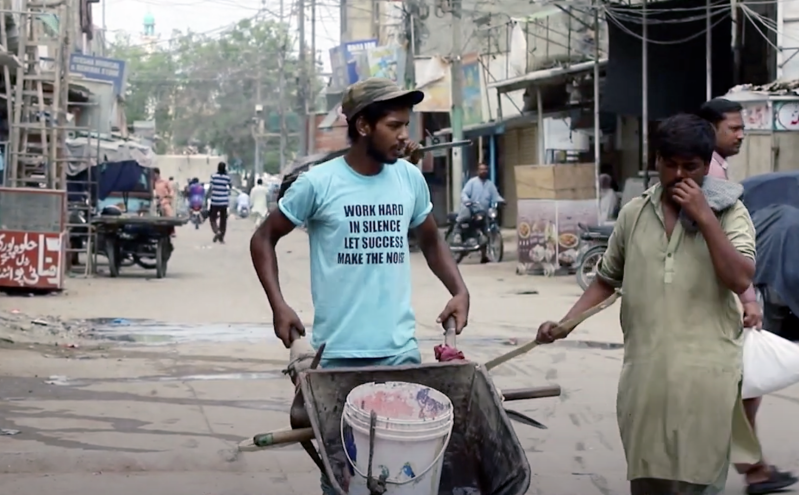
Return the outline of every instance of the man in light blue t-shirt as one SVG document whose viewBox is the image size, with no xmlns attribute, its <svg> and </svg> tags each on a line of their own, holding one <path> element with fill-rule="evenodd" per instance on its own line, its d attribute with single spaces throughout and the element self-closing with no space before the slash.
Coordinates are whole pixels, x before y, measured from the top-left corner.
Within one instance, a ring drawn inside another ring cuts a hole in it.
<svg viewBox="0 0 799 495">
<path fill-rule="evenodd" d="M 303 324 L 284 299 L 280 290 L 275 249 L 278 240 L 300 225 L 306 224 L 310 243 L 311 283 L 314 312 L 312 343 L 315 348 L 326 342 L 322 367 L 418 364 L 421 359 L 415 335 L 415 317 L 411 305 L 411 270 L 407 236 L 409 229 L 415 229 L 423 253 L 431 269 L 453 295 L 438 319 L 441 323 L 451 316 L 455 317 L 458 334 L 467 325 L 469 294 L 448 248 L 441 238 L 434 220 L 428 188 L 420 169 L 400 157 L 410 150 L 418 163 L 419 146 L 409 142 L 407 132 L 412 107 L 423 99 L 423 92 L 403 91 L 388 79 L 372 78 L 352 85 L 343 98 L 342 110 L 348 121 L 348 133 L 352 146 L 344 156 L 319 165 L 302 174 L 279 201 L 277 210 L 269 216 L 252 238 L 251 251 L 254 265 L 272 308 L 276 334 L 288 348 L 292 326 L 304 333 Z"/>
</svg>

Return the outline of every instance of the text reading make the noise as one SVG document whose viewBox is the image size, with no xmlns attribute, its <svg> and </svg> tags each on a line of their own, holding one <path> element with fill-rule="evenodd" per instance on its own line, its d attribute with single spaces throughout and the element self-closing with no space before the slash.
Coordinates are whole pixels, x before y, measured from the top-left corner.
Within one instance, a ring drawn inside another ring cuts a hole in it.
<svg viewBox="0 0 799 495">
<path fill-rule="evenodd" d="M 357 265 L 366 264 L 401 264 L 405 262 L 405 245 L 406 233 L 403 228 L 404 205 L 400 204 L 382 204 L 378 205 L 344 205 L 345 217 L 353 219 L 348 222 L 350 235 L 344 238 L 344 251 L 338 253 L 337 260 L 339 264 Z"/>
</svg>

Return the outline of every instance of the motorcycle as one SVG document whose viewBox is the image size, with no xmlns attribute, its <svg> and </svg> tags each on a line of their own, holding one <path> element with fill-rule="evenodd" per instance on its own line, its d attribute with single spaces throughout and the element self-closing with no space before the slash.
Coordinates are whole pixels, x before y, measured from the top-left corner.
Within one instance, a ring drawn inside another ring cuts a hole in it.
<svg viewBox="0 0 799 495">
<path fill-rule="evenodd" d="M 68 206 L 69 230 L 70 259 L 71 265 L 75 266 L 79 264 L 79 251 L 85 247 L 90 230 L 87 220 L 85 211 L 88 206 L 88 201 L 83 201 L 80 205 L 76 203 Z"/>
<path fill-rule="evenodd" d="M 190 222 L 194 225 L 196 230 L 200 229 L 200 225 L 205 221 L 206 216 L 202 210 L 202 205 L 196 205 L 191 207 L 190 212 Z"/>
<path fill-rule="evenodd" d="M 487 211 L 476 204 L 472 203 L 468 205 L 471 213 L 470 219 L 460 224 L 461 243 L 455 243 L 455 234 L 458 212 L 450 212 L 447 217 L 447 230 L 445 236 L 446 241 L 457 263 L 459 263 L 471 253 L 479 251 L 492 262 L 498 263 L 502 261 L 504 254 L 504 244 L 498 224 L 498 209 L 503 203 L 494 203 Z"/>
<path fill-rule="evenodd" d="M 238 214 L 239 218 L 244 219 L 246 219 L 249 215 L 249 207 L 243 207 L 239 209 L 238 210 Z"/>
<path fill-rule="evenodd" d="M 593 280 L 595 276 L 597 264 L 607 249 L 610 236 L 613 230 L 613 225 L 587 226 L 579 222 L 581 244 L 578 253 L 576 262 L 577 270 L 576 275 L 578 285 L 585 291 Z"/>
</svg>

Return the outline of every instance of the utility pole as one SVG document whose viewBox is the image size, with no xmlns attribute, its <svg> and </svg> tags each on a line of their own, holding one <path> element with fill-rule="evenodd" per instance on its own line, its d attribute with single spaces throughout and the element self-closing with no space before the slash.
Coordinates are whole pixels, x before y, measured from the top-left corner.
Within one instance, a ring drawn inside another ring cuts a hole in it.
<svg viewBox="0 0 799 495">
<path fill-rule="evenodd" d="M 258 127 L 255 136 L 255 140 L 254 175 L 257 177 L 263 174 L 263 166 L 261 145 L 261 141 L 264 136 L 264 110 L 261 90 L 263 74 L 262 68 L 262 64 L 258 62 L 256 85 L 256 94 L 255 111 Z M 261 10 L 258 13 L 257 18 L 260 22 L 262 13 L 264 8 L 265 0 L 262 0 Z M 263 55 L 259 53 L 259 58 Z"/>
<path fill-rule="evenodd" d="M 451 67 L 451 98 L 452 102 L 451 115 L 452 141 L 459 141 L 463 139 L 463 97 L 462 40 L 461 24 L 462 18 L 462 0 L 452 0 L 452 44 Z M 463 163 L 462 148 L 453 146 L 452 151 L 451 204 L 451 211 L 457 211 L 463 180 Z"/>
<path fill-rule="evenodd" d="M 286 158 L 285 154 L 286 146 L 286 134 L 285 107 L 284 96 L 285 98 L 285 63 L 287 47 L 288 30 L 284 23 L 284 0 L 280 0 L 279 8 L 281 29 L 285 29 L 286 32 L 282 34 L 279 46 L 280 51 L 278 60 L 279 68 L 279 103 L 280 135 L 279 139 L 280 161 L 280 172 L 282 173 L 286 165 Z"/>
<path fill-rule="evenodd" d="M 258 127 L 255 136 L 254 174 L 259 177 L 263 172 L 261 145 L 261 140 L 264 135 L 264 122 L 261 90 L 262 80 L 262 70 L 260 64 L 259 64 L 256 82 L 256 98 L 255 111 Z"/>
<path fill-rule="evenodd" d="M 103 40 L 102 47 L 102 54 L 104 57 L 107 56 L 107 46 L 108 42 L 107 37 L 106 12 L 106 0 L 101 0 L 102 29 L 103 37 L 102 42 Z"/>
<path fill-rule="evenodd" d="M 308 108 L 307 85 L 307 47 L 305 33 L 305 0 L 298 0 L 298 17 L 299 39 L 299 76 L 298 87 L 300 110 L 302 114 L 301 123 L 302 121 L 300 136 L 300 154 L 305 155 L 308 151 L 308 134 L 307 130 Z"/>
<path fill-rule="evenodd" d="M 316 0 L 310 0 L 311 16 L 311 44 L 310 53 L 311 57 L 310 72 L 306 78 L 308 91 L 308 113 L 307 154 L 312 154 L 315 150 L 316 121 L 315 106 L 315 96 L 314 83 L 316 79 Z"/>
</svg>

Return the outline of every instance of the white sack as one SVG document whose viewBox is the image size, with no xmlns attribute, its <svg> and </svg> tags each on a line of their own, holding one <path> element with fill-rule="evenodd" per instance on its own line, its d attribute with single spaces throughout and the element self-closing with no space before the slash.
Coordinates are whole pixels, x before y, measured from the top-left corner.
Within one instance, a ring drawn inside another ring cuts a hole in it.
<svg viewBox="0 0 799 495">
<path fill-rule="evenodd" d="M 759 397 L 778 391 L 799 382 L 799 346 L 770 332 L 763 330 L 746 329 L 744 334 L 743 355 L 743 372 L 742 395 L 744 399 Z"/>
</svg>

